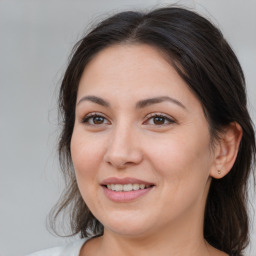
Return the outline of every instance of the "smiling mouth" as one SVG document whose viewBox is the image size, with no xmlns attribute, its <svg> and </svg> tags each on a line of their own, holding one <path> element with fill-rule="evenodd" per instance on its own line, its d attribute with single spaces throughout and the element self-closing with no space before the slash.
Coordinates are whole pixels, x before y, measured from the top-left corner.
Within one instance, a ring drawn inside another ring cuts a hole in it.
<svg viewBox="0 0 256 256">
<path fill-rule="evenodd" d="M 154 186 L 155 185 L 139 184 L 108 184 L 103 186 L 110 190 L 118 192 L 125 192 L 141 190 L 149 188 Z"/>
<path fill-rule="evenodd" d="M 143 197 L 152 191 L 153 187 L 157 186 L 156 185 L 150 182 L 131 177 L 120 178 L 114 177 L 109 177 L 101 182 L 100 186 L 101 185 L 105 194 L 107 198 L 116 203 L 124 203 L 133 202 L 138 199 Z"/>
</svg>

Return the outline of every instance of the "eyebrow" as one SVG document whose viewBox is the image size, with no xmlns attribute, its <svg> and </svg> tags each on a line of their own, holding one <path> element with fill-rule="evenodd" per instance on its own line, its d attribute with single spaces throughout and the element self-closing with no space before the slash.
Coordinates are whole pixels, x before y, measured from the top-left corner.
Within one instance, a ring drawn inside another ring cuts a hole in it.
<svg viewBox="0 0 256 256">
<path fill-rule="evenodd" d="M 84 96 L 86 97 L 82 97 L 77 104 L 78 106 L 81 102 L 86 101 L 90 101 L 105 107 L 110 107 L 110 104 L 108 102 L 101 98 L 94 96 Z"/>
<path fill-rule="evenodd" d="M 143 100 L 142 100 L 138 102 L 137 101 L 136 108 L 143 108 L 148 106 L 151 105 L 159 103 L 166 101 L 168 101 L 177 105 L 183 108 L 184 109 L 186 109 L 186 107 L 179 101 L 175 99 L 168 96 L 159 96 L 161 97 L 156 97 Z"/>
<path fill-rule="evenodd" d="M 175 99 L 168 96 L 159 96 L 161 97 L 157 97 L 141 100 L 137 102 L 135 107 L 138 108 L 144 108 L 154 104 L 157 104 L 163 102 L 168 101 L 177 105 L 183 108 L 184 109 L 186 109 L 186 107 L 179 101 Z M 103 99 L 96 96 L 84 96 L 78 101 L 77 105 L 84 101 L 89 101 L 100 105 L 106 107 L 110 107 L 110 103 Z"/>
</svg>

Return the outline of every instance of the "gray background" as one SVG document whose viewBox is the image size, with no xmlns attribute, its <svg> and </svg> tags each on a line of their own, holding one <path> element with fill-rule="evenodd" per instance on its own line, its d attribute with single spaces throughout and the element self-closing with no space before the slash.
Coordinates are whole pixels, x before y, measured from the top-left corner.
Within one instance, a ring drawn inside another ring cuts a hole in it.
<svg viewBox="0 0 256 256">
<path fill-rule="evenodd" d="M 61 191 L 62 183 L 59 173 L 56 149 L 57 137 L 59 129 L 57 115 L 56 98 L 60 79 L 67 64 L 67 58 L 73 45 L 83 34 L 92 22 L 119 10 L 147 8 L 154 6 L 163 6 L 167 3 L 174 3 L 174 1 L 140 0 L 94 0 L 90 1 L 44 0 L 0 0 L 0 256 L 21 256 L 33 251 L 66 243 L 71 239 L 56 238 L 46 230 L 46 217 L 51 207 L 57 199 Z M 198 0 L 196 1 L 178 1 L 182 5 L 194 8 L 208 17 L 219 26 L 237 54 L 245 73 L 248 86 L 249 106 L 252 116 L 255 121 L 256 97 L 255 78 L 256 54 L 256 0 Z M 252 225 L 251 249 L 248 248 L 248 255 L 256 256 L 256 230 L 254 221 Z M 256 207 L 255 197 L 251 197 L 251 215 Z"/>
</svg>

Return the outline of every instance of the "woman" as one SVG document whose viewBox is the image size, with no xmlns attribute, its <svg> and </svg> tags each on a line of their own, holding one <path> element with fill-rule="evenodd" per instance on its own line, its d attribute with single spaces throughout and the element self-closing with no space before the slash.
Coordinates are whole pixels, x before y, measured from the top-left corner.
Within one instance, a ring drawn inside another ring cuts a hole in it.
<svg viewBox="0 0 256 256">
<path fill-rule="evenodd" d="M 59 143 L 60 162 L 67 182 L 66 192 L 53 214 L 54 218 L 58 217 L 63 210 L 68 210 L 73 235 L 80 234 L 83 239 L 66 247 L 47 250 L 34 255 L 72 255 L 76 256 L 105 255 L 187 255 L 204 256 L 241 255 L 248 242 L 248 219 L 246 206 L 247 184 L 255 153 L 255 139 L 251 120 L 247 110 L 244 77 L 238 60 L 219 30 L 208 21 L 194 12 L 179 8 L 161 8 L 148 13 L 126 12 L 117 14 L 103 21 L 77 44 L 63 79 L 60 91 L 59 105 L 63 118 L 63 128 Z"/>
</svg>

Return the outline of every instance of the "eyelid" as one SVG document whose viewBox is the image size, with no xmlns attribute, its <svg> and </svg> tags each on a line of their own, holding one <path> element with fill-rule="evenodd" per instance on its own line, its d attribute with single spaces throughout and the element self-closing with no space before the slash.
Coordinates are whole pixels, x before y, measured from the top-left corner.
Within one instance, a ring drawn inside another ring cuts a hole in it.
<svg viewBox="0 0 256 256">
<path fill-rule="evenodd" d="M 110 119 L 104 114 L 100 112 L 91 112 L 87 114 L 81 118 L 81 123 L 88 123 L 87 121 L 91 118 L 98 116 L 103 118 L 109 122 L 110 123 L 112 123 L 108 120 Z M 96 125 L 94 126 L 99 126 L 100 124 L 99 125 L 94 124 Z M 90 125 L 92 124 L 87 124 Z M 102 125 L 103 125 L 105 124 L 101 124 Z"/>
<path fill-rule="evenodd" d="M 143 124 L 149 120 L 154 117 L 162 117 L 166 119 L 169 123 L 170 124 L 176 123 L 178 122 L 174 119 L 176 118 L 170 117 L 172 116 L 159 112 L 154 113 L 156 112 L 152 113 L 151 113 L 147 115 L 146 114 L 145 121 L 143 123 Z M 169 124 L 165 124 L 161 125 L 157 125 L 160 126 L 158 127 L 167 125 Z M 157 126 L 156 124 L 155 126 Z"/>
</svg>

